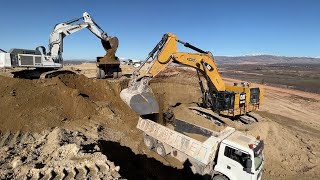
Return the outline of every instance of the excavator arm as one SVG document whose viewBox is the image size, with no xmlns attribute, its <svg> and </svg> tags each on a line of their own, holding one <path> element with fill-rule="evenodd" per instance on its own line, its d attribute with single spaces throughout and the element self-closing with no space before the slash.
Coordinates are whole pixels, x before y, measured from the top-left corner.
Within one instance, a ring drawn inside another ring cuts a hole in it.
<svg viewBox="0 0 320 180">
<path fill-rule="evenodd" d="M 204 75 L 208 77 L 212 83 L 216 91 L 225 91 L 225 85 L 218 71 L 217 67 L 215 63 L 212 55 L 210 52 L 206 52 L 196 47 L 184 42 L 179 40 L 175 35 L 171 33 L 165 34 L 159 44 L 163 46 L 158 47 L 159 43 L 156 47 L 156 51 L 154 50 L 148 57 L 155 57 L 151 65 L 148 69 L 146 73 L 139 72 L 142 68 L 141 66 L 136 74 L 138 74 L 141 76 L 148 76 L 153 78 L 158 75 L 161 71 L 165 70 L 170 63 L 175 63 L 180 64 L 194 68 L 199 71 Z M 178 52 L 177 43 L 180 43 L 187 47 L 199 52 L 199 53 Z"/>
<path fill-rule="evenodd" d="M 49 51 L 48 55 L 50 56 L 53 61 L 58 62 L 62 61 L 63 43 L 63 39 L 67 36 L 86 28 L 91 31 L 94 35 L 101 39 L 102 44 L 106 51 L 109 49 L 111 49 L 113 45 L 108 41 L 113 37 L 108 36 L 95 22 L 87 12 L 85 12 L 84 14 L 83 12 L 83 17 L 71 20 L 70 21 L 58 24 L 54 27 L 54 29 L 50 35 L 49 44 Z M 76 24 L 73 23 L 80 21 L 83 20 L 83 22 Z"/>
<path fill-rule="evenodd" d="M 158 113 L 159 109 L 157 102 L 154 97 L 152 91 L 148 85 L 149 81 L 156 76 L 162 71 L 166 69 L 168 65 L 172 62 L 195 68 L 198 71 L 202 73 L 211 84 L 213 89 L 210 91 L 217 91 L 224 92 L 226 87 L 223 81 L 218 72 L 217 67 L 215 63 L 212 55 L 210 52 L 206 52 L 196 47 L 182 41 L 178 39 L 175 35 L 171 33 L 167 33 L 150 53 L 141 67 L 137 71 L 133 73 L 133 77 L 130 83 L 128 88 L 123 90 L 120 95 L 123 100 L 135 111 L 141 115 L 148 114 Z M 185 46 L 198 52 L 199 53 L 194 53 L 178 52 L 177 43 L 181 43 Z M 151 57 L 153 59 L 150 66 L 146 72 L 142 72 L 142 68 Z"/>
<path fill-rule="evenodd" d="M 213 60 L 210 53 L 206 54 L 202 54 L 186 53 L 174 53 L 173 58 L 174 60 L 180 64 L 186 65 L 194 68 L 201 72 L 203 75 L 208 77 L 214 86 L 212 87 L 214 87 L 216 91 L 225 91 L 225 85 L 217 69 L 217 67 Z"/>
</svg>

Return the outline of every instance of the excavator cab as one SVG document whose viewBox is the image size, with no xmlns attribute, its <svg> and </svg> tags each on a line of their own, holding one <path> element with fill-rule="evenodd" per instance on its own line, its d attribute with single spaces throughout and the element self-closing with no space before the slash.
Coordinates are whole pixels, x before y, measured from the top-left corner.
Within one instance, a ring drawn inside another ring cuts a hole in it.
<svg viewBox="0 0 320 180">
<path fill-rule="evenodd" d="M 250 91 L 250 101 L 252 104 L 256 104 L 260 102 L 260 89 L 258 88 L 251 88 Z"/>
</svg>

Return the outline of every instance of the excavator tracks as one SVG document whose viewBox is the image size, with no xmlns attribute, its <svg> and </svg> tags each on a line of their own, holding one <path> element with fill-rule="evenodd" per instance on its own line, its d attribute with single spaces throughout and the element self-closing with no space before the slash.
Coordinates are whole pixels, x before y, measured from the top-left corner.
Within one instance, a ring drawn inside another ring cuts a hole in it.
<svg viewBox="0 0 320 180">
<path fill-rule="evenodd" d="M 116 179 L 121 177 L 115 174 L 117 173 L 113 173 L 108 164 L 108 163 L 102 161 L 98 161 L 96 162 L 88 162 L 84 165 L 80 165 L 61 168 L 53 168 L 31 169 L 28 173 L 22 174 L 21 174 L 16 178 L 19 179 L 29 180 L 36 179 L 43 179 L 62 180 L 83 179 L 107 179 Z"/>
<path fill-rule="evenodd" d="M 112 162 L 108 160 L 106 156 L 101 153 L 99 148 L 93 139 L 90 137 L 77 131 L 71 131 L 60 128 L 55 128 L 53 129 L 44 131 L 40 133 L 35 133 L 19 131 L 13 132 L 8 131 L 0 133 L 0 179 L 23 179 L 27 180 L 40 179 L 61 179 L 65 180 L 72 179 L 118 179 L 122 176 L 117 172 L 121 169 Z"/>
</svg>

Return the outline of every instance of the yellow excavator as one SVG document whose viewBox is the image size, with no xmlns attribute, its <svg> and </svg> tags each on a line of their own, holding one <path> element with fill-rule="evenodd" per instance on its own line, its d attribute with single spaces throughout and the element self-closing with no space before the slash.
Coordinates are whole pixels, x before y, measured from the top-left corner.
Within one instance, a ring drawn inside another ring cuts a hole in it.
<svg viewBox="0 0 320 180">
<path fill-rule="evenodd" d="M 202 106 L 206 110 L 210 109 L 214 112 L 227 117 L 236 118 L 258 109 L 262 102 L 263 98 L 263 89 L 260 87 L 252 87 L 247 83 L 242 83 L 240 86 L 236 84 L 232 86 L 226 85 L 222 79 L 219 73 L 212 54 L 208 51 L 204 51 L 188 43 L 182 41 L 177 38 L 177 36 L 171 33 L 163 35 L 162 39 L 150 53 L 140 68 L 135 71 L 129 84 L 128 88 L 121 91 L 120 95 L 123 101 L 132 109 L 140 115 L 154 114 L 159 113 L 159 105 L 153 94 L 152 90 L 148 85 L 150 80 L 156 76 L 168 66 L 172 62 L 191 67 L 196 69 L 199 81 L 200 88 L 202 92 Z M 178 52 L 177 45 L 179 43 L 197 52 L 198 53 Z M 141 68 L 152 58 L 151 64 L 147 70 L 144 73 Z M 200 74 L 202 74 L 207 83 L 206 85 L 202 82 Z"/>
</svg>

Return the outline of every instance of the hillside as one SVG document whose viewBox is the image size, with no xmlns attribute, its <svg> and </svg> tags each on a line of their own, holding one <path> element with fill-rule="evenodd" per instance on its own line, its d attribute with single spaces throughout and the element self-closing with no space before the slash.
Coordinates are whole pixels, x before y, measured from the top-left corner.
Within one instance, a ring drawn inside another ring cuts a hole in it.
<svg viewBox="0 0 320 180">
<path fill-rule="evenodd" d="M 247 64 L 254 63 L 272 64 L 285 63 L 309 63 L 311 64 L 320 63 L 320 58 L 306 57 L 289 57 L 283 56 L 265 55 L 250 55 L 246 56 L 215 56 L 215 59 L 218 64 L 222 64 L 247 63 Z"/>
</svg>

